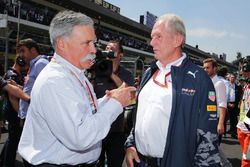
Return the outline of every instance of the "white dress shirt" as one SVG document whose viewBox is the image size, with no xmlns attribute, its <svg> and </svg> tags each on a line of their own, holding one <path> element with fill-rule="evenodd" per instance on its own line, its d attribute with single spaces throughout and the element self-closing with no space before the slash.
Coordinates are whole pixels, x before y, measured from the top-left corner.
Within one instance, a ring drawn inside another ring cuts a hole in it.
<svg viewBox="0 0 250 167">
<path fill-rule="evenodd" d="M 156 76 L 155 80 L 163 85 L 165 84 L 165 79 L 167 84 L 167 88 L 159 86 L 153 79 L 154 77 L 151 78 L 142 89 L 139 95 L 135 131 L 135 136 L 136 144 L 138 151 L 142 154 L 146 156 L 156 157 L 160 158 L 163 157 L 166 141 L 169 123 L 171 113 L 172 105 L 172 81 L 170 73 L 171 69 L 171 66 L 179 66 L 187 55 L 183 55 L 182 57 L 164 67 L 162 65 L 158 60 L 157 65 L 159 67 L 159 71 L 157 76 Z"/>
<path fill-rule="evenodd" d="M 228 102 L 235 102 L 235 84 L 229 83 L 229 93 Z"/>
<path fill-rule="evenodd" d="M 107 134 L 113 121 L 114 121 L 123 110 L 122 105 L 116 100 L 112 98 L 109 99 L 105 97 L 101 99 L 97 100 L 92 87 L 85 75 L 83 70 L 78 69 L 60 56 L 55 54 L 54 61 L 50 62 L 39 75 L 34 85 L 31 95 L 31 102 L 21 138 L 20 141 L 18 150 L 21 156 L 31 164 L 36 165 L 43 163 L 60 164 L 67 164 L 74 165 L 84 163 L 90 163 L 98 160 L 101 150 L 101 141 Z M 94 97 L 93 101 L 97 108 L 97 113 L 92 113 L 94 108 L 95 109 L 90 97 L 91 93 Z M 90 88 L 90 93 L 86 85 L 86 81 Z"/>
<path fill-rule="evenodd" d="M 212 79 L 212 81 L 214 85 L 216 93 L 217 107 L 217 115 L 219 118 L 220 112 L 219 108 L 221 107 L 223 108 L 227 108 L 227 102 L 226 87 L 224 83 L 221 79 L 220 80 L 216 74 Z"/>
<path fill-rule="evenodd" d="M 224 78 L 225 77 L 219 76 L 217 75 L 218 78 L 223 81 L 224 84 L 226 88 L 226 92 L 227 102 L 229 102 L 229 86 L 230 82 Z"/>
</svg>

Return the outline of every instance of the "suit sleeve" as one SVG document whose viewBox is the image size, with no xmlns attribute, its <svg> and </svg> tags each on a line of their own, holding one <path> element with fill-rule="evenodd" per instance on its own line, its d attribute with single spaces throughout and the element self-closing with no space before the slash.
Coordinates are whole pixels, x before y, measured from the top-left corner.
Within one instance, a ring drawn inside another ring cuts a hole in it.
<svg viewBox="0 0 250 167">
<path fill-rule="evenodd" d="M 200 112 L 199 110 L 200 117 L 198 122 L 197 135 L 197 148 L 195 156 L 195 166 L 203 167 L 215 167 L 220 166 L 220 160 L 218 148 L 217 122 L 217 115 L 216 96 L 214 87 L 212 82 L 210 78 L 208 77 L 204 77 L 206 78 L 201 81 L 202 82 L 200 90 L 201 92 L 200 96 L 201 100 L 199 106 L 200 104 Z"/>
</svg>

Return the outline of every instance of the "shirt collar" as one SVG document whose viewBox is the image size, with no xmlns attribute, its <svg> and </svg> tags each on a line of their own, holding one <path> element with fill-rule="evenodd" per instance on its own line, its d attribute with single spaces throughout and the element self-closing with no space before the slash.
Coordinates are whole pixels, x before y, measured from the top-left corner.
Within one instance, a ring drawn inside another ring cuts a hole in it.
<svg viewBox="0 0 250 167">
<path fill-rule="evenodd" d="M 216 75 L 218 74 L 214 75 L 211 79 L 214 84 L 217 80 L 219 80 L 218 76 Z"/>
<path fill-rule="evenodd" d="M 36 61 L 41 58 L 41 55 L 40 55 L 36 57 L 30 61 L 30 66 L 33 66 Z"/>
<path fill-rule="evenodd" d="M 160 70 L 161 71 L 169 71 L 171 68 L 171 66 L 177 66 L 181 65 L 182 61 L 186 58 L 186 54 L 184 53 L 182 53 L 182 56 L 178 59 L 166 65 L 166 67 L 164 67 L 160 61 L 157 61 L 156 64 Z"/>
<path fill-rule="evenodd" d="M 79 75 L 85 74 L 83 73 L 87 70 L 84 69 L 84 70 L 78 68 L 73 65 L 68 61 L 61 56 L 56 53 L 55 52 L 53 57 L 56 63 L 60 64 L 65 67 Z"/>
</svg>

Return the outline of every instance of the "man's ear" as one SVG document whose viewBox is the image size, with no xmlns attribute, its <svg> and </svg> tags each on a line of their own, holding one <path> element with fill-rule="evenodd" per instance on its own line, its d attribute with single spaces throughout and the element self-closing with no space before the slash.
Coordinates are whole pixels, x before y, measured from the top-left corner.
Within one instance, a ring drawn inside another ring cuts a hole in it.
<svg viewBox="0 0 250 167">
<path fill-rule="evenodd" d="M 63 38 L 60 37 L 56 39 L 56 46 L 57 50 L 64 50 L 65 46 L 65 40 L 64 42 Z"/>
<path fill-rule="evenodd" d="M 182 45 L 184 41 L 184 38 L 181 34 L 177 33 L 175 35 L 175 46 L 178 47 Z"/>
<path fill-rule="evenodd" d="M 217 67 L 213 67 L 214 71 L 214 73 L 217 73 L 218 72 L 218 68 Z"/>
<path fill-rule="evenodd" d="M 124 55 L 125 54 L 120 52 L 119 55 L 120 61 L 123 57 Z"/>
<path fill-rule="evenodd" d="M 34 56 L 32 55 L 37 55 L 37 51 L 33 46 L 30 50 L 31 55 Z"/>
<path fill-rule="evenodd" d="M 65 49 L 66 45 L 65 40 L 61 37 L 60 37 L 56 39 L 56 49 L 55 50 L 59 51 L 63 51 Z"/>
</svg>

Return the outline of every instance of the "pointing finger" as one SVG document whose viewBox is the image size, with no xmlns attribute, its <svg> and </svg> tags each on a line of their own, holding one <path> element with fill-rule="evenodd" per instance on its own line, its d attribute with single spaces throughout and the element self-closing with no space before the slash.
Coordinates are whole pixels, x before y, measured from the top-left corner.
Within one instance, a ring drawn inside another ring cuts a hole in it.
<svg viewBox="0 0 250 167">
<path fill-rule="evenodd" d="M 125 88 L 126 87 L 126 83 L 124 81 L 122 84 L 118 89 Z"/>
<path fill-rule="evenodd" d="M 136 91 L 136 88 L 132 86 L 127 87 L 125 88 L 127 92 L 128 91 L 131 92 Z"/>
</svg>

